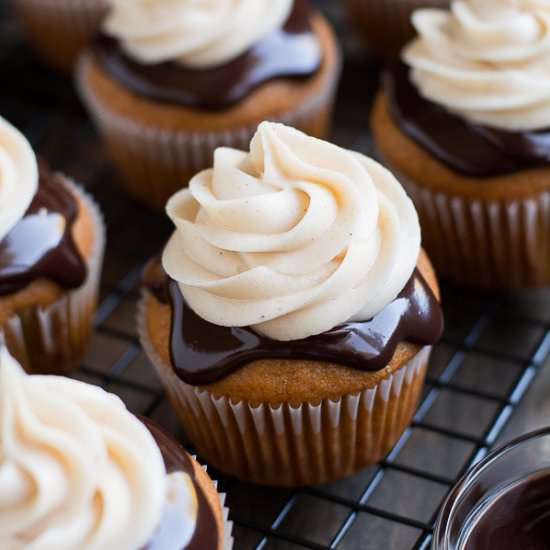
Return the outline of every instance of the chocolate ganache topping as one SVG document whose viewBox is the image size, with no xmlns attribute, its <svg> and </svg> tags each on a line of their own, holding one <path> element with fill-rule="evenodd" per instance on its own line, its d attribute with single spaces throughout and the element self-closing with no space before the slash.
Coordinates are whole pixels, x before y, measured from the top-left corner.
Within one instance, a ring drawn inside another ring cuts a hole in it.
<svg viewBox="0 0 550 550">
<path fill-rule="evenodd" d="M 180 446 L 176 444 L 170 436 L 156 424 L 145 418 L 140 418 L 152 434 L 161 452 L 168 475 L 180 471 L 188 475 L 194 487 L 198 503 L 198 510 L 195 530 L 189 543 L 185 546 L 185 550 L 214 550 L 218 547 L 219 531 L 214 513 L 195 475 L 193 465 L 189 457 Z M 180 532 L 181 526 L 181 511 L 176 498 L 175 502 L 167 502 L 161 523 L 152 539 L 143 550 L 164 550 L 166 547 L 165 540 L 172 548 L 174 541 L 181 540 Z"/>
<path fill-rule="evenodd" d="M 396 299 L 370 320 L 361 322 L 346 322 L 320 334 L 299 340 L 281 341 L 268 338 L 248 327 L 222 327 L 203 320 L 187 305 L 176 282 L 168 278 L 157 261 L 147 268 L 144 278 L 144 284 L 159 301 L 170 304 L 171 314 L 170 353 L 173 367 L 180 378 L 191 385 L 205 385 L 219 380 L 252 361 L 273 358 L 288 358 L 332 362 L 365 371 L 375 371 L 386 367 L 400 342 L 406 341 L 420 345 L 433 345 L 440 337 L 443 330 L 443 317 L 439 303 L 419 271 L 415 270 L 414 274 Z"/>
<path fill-rule="evenodd" d="M 396 62 L 386 72 L 384 82 L 384 90 L 389 102 L 392 117 L 404 133 L 418 143 L 432 155 L 455 171 L 470 176 L 482 178 L 503 175 L 550 163 L 550 129 L 539 131 L 507 131 L 493 128 L 472 122 L 452 113 L 443 107 L 422 97 L 412 82 L 410 76 L 410 69 L 402 62 Z"/>
<path fill-rule="evenodd" d="M 94 46 L 95 57 L 104 70 L 129 90 L 141 96 L 154 100 L 179 104 L 194 108 L 214 110 L 228 108 L 243 99 L 253 90 L 265 82 L 282 77 L 303 78 L 311 76 L 320 68 L 321 56 L 316 37 L 310 22 L 311 10 L 307 0 L 295 0 L 290 16 L 282 28 L 267 35 L 247 51 L 231 61 L 214 67 L 200 68 L 191 67 L 172 61 L 155 64 L 145 64 L 133 59 L 123 50 L 119 41 L 103 34 L 99 36 Z"/>
<path fill-rule="evenodd" d="M 87 274 L 86 265 L 75 244 L 72 235 L 73 225 L 78 215 L 78 205 L 73 195 L 66 187 L 61 176 L 51 172 L 41 164 L 38 190 L 23 218 L 19 220 L 0 242 L 0 295 L 10 294 L 19 291 L 38 278 L 47 278 L 67 288 L 76 288 L 84 282 Z"/>
</svg>

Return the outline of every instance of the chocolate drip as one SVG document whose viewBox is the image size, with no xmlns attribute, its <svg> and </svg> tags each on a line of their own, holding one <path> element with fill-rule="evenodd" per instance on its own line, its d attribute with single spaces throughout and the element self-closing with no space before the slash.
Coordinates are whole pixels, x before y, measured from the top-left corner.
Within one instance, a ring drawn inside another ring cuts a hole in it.
<svg viewBox="0 0 550 550">
<path fill-rule="evenodd" d="M 370 321 L 344 323 L 322 334 L 299 340 L 284 342 L 270 339 L 249 328 L 231 328 L 214 325 L 202 319 L 187 305 L 176 282 L 172 280 L 167 281 L 167 290 L 159 283 L 158 272 L 151 268 L 145 279 L 145 284 L 161 302 L 168 296 L 172 314 L 170 348 L 173 367 L 180 378 L 191 385 L 205 385 L 223 378 L 246 364 L 259 359 L 288 358 L 332 362 L 360 370 L 375 371 L 386 367 L 400 342 L 407 341 L 421 345 L 431 345 L 437 341 L 443 331 L 443 319 L 440 306 L 420 272 L 415 272 L 399 296 Z"/>
<path fill-rule="evenodd" d="M 321 60 L 316 37 L 310 23 L 311 10 L 306 0 L 296 0 L 291 14 L 284 27 L 268 35 L 239 57 L 218 67 L 205 69 L 190 68 L 174 62 L 169 62 L 153 65 L 140 64 L 124 53 L 118 41 L 105 36 L 100 36 L 94 46 L 95 55 L 102 68 L 127 89 L 136 94 L 153 100 L 181 104 L 189 107 L 215 110 L 227 108 L 243 99 L 255 88 L 268 81 L 282 77 L 298 78 L 312 76 L 320 66 Z"/>
<path fill-rule="evenodd" d="M 142 420 L 153 436 L 161 451 L 165 464 L 168 473 L 183 472 L 189 475 L 196 492 L 198 504 L 198 511 L 195 531 L 189 544 L 181 549 L 190 550 L 217 550 L 220 535 L 215 515 L 194 473 L 193 465 L 189 456 L 163 429 L 147 419 L 142 418 Z M 173 546 L 173 541 L 181 537 L 181 511 L 175 509 L 174 503 L 167 502 L 165 512 L 160 525 L 152 539 L 143 550 L 164 550 L 163 539 L 168 538 Z"/>
<path fill-rule="evenodd" d="M 53 281 L 66 288 L 77 288 L 84 282 L 87 274 L 87 267 L 74 242 L 72 235 L 73 225 L 78 215 L 78 205 L 73 195 L 66 187 L 61 176 L 48 171 L 45 167 L 41 166 L 38 190 L 25 215 L 0 242 L 0 296 L 13 293 L 22 289 L 37 279 L 46 278 Z"/>
<path fill-rule="evenodd" d="M 519 482 L 496 498 L 485 510 L 474 524 L 463 546 L 464 550 L 518 550 L 522 549 L 537 550 L 547 550 L 550 545 L 550 474 L 549 470 L 543 470 Z"/>
<path fill-rule="evenodd" d="M 508 132 L 473 123 L 420 96 L 410 77 L 410 70 L 404 63 L 400 62 L 391 66 L 385 76 L 384 90 L 389 102 L 392 117 L 401 130 L 435 157 L 452 169 L 467 176 L 483 178 L 508 174 L 550 163 L 550 130 L 537 132 Z"/>
</svg>

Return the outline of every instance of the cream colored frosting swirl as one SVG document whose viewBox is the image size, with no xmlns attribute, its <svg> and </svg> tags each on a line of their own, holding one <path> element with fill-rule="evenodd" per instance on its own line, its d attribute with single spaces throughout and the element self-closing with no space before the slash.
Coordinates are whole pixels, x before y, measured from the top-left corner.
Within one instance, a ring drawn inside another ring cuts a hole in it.
<svg viewBox="0 0 550 550">
<path fill-rule="evenodd" d="M 399 295 L 413 272 L 420 251 L 420 228 L 414 206 L 392 174 L 371 159 L 308 136 L 284 125 L 263 122 L 252 140 L 249 153 L 227 148 L 216 149 L 213 168 L 197 174 L 186 189 L 172 196 L 166 210 L 177 228 L 163 253 L 163 265 L 167 273 L 177 281 L 189 306 L 206 321 L 222 326 L 252 326 L 269 337 L 279 340 L 299 339 L 321 333 L 347 320 L 368 320 Z"/>
<path fill-rule="evenodd" d="M 0 548 L 7 550 L 137 550 L 147 543 L 160 521 L 164 506 L 167 488 L 163 459 L 154 440 L 144 425 L 127 410 L 119 398 L 97 387 L 63 377 L 26 375 L 4 348 L 0 348 Z"/>
<path fill-rule="evenodd" d="M 225 63 L 239 56 L 265 36 L 283 26 L 291 11 L 293 0 L 111 0 L 111 10 L 104 23 L 104 31 L 120 40 L 125 51 L 141 63 L 150 64 L 173 61 L 192 67 L 207 68 Z"/>
<path fill-rule="evenodd" d="M 38 185 L 38 169 L 36 157 L 30 145 L 24 136 L 12 125 L 0 116 L 0 241 L 7 235 L 12 228 L 24 215 L 37 191 Z"/>
<path fill-rule="evenodd" d="M 403 52 L 404 61 L 413 68 L 412 77 L 421 95 L 472 121 L 508 131 L 522 131 L 537 130 L 550 127 L 550 0 L 455 0 L 450 11 L 430 9 L 418 10 L 412 18 L 419 35 Z"/>
</svg>

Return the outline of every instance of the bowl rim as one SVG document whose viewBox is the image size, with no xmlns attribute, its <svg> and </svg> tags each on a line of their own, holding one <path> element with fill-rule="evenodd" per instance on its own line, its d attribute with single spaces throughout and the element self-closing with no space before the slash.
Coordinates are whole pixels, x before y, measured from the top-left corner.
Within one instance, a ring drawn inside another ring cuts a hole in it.
<svg viewBox="0 0 550 550">
<path fill-rule="evenodd" d="M 543 437 L 550 436 L 550 426 L 529 432 L 513 439 L 507 443 L 491 451 L 484 457 L 471 466 L 461 477 L 451 490 L 445 499 L 440 509 L 434 528 L 431 550 L 447 550 L 451 547 L 448 544 L 448 529 L 456 507 L 461 497 L 473 483 L 477 479 L 486 471 L 492 467 L 495 462 L 507 454 L 526 443 Z"/>
</svg>

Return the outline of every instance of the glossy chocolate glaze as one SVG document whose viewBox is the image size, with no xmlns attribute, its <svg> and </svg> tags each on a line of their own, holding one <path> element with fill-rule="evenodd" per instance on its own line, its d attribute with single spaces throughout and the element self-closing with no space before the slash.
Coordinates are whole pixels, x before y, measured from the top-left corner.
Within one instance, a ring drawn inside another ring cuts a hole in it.
<svg viewBox="0 0 550 550">
<path fill-rule="evenodd" d="M 95 56 L 101 67 L 113 78 L 133 93 L 153 100 L 181 104 L 189 107 L 216 110 L 229 107 L 246 97 L 253 89 L 268 81 L 283 77 L 303 78 L 313 75 L 321 65 L 321 58 L 316 36 L 310 24 L 311 10 L 306 0 L 296 0 L 291 15 L 283 28 L 270 34 L 236 59 L 214 68 L 202 69 L 189 68 L 174 62 L 168 62 L 152 65 L 141 64 L 125 54 L 117 40 L 101 35 L 94 45 Z"/>
<path fill-rule="evenodd" d="M 207 322 L 193 312 L 186 303 L 176 282 L 170 279 L 163 284 L 157 267 L 156 276 L 151 268 L 145 279 L 145 284 L 159 300 L 170 303 L 172 313 L 170 343 L 172 364 L 179 377 L 191 385 L 204 385 L 217 381 L 250 362 L 261 359 L 286 358 L 331 362 L 365 371 L 375 371 L 386 367 L 400 342 L 406 341 L 421 345 L 431 345 L 440 338 L 443 328 L 443 318 L 440 306 L 428 285 L 417 270 L 398 297 L 371 320 L 363 322 L 347 322 L 322 334 L 299 340 L 284 342 L 270 339 L 247 327 L 241 328 L 222 327 Z"/>
<path fill-rule="evenodd" d="M 469 533 L 461 550 L 548 550 L 550 546 L 550 471 L 545 470 L 520 481 L 495 499 L 490 505 L 480 516 Z"/>
<path fill-rule="evenodd" d="M 73 225 L 78 215 L 78 205 L 74 196 L 64 183 L 60 175 L 49 172 L 47 168 L 41 165 L 38 190 L 25 215 L 0 242 L 0 296 L 17 292 L 39 278 L 46 278 L 66 288 L 77 288 L 85 281 L 87 274 L 87 267 L 74 242 L 72 235 Z"/>
<path fill-rule="evenodd" d="M 392 118 L 403 132 L 419 144 L 433 156 L 454 170 L 465 175 L 479 178 L 503 175 L 550 163 L 550 130 L 538 132 L 508 132 L 472 123 L 421 97 L 411 80 L 409 68 L 403 62 L 393 63 L 384 76 L 384 90 L 389 103 Z"/>
<path fill-rule="evenodd" d="M 192 462 L 190 457 L 176 441 L 160 427 L 146 418 L 141 418 L 143 422 L 152 434 L 161 451 L 165 464 L 168 473 L 183 472 L 190 476 L 197 495 L 198 509 L 196 528 L 192 538 L 188 545 L 181 550 L 217 550 L 220 537 L 218 525 L 213 511 L 205 496 L 204 492 L 195 476 Z M 152 539 L 143 550 L 165 550 L 166 546 L 163 541 L 169 539 L 173 548 L 173 541 L 181 537 L 179 511 L 175 508 L 176 503 L 168 502 L 160 525 Z"/>
</svg>

